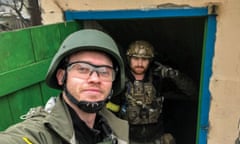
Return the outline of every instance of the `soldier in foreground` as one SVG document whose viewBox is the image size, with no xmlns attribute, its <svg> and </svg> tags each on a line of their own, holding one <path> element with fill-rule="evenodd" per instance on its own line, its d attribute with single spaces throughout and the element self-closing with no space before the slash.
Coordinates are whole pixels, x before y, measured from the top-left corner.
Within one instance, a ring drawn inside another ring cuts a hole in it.
<svg viewBox="0 0 240 144">
<path fill-rule="evenodd" d="M 117 95 L 122 89 L 124 85 L 124 69 L 123 62 L 119 54 L 118 48 L 113 40 L 109 35 L 97 30 L 86 29 L 75 32 L 66 38 L 63 42 L 59 50 L 54 57 L 49 68 L 46 79 L 46 83 L 52 88 L 61 90 L 60 95 L 49 100 L 45 107 L 41 107 L 32 108 L 25 117 L 26 120 L 8 128 L 4 131 L 0 133 L 0 143 L 3 144 L 94 144 L 98 143 L 105 144 L 128 143 L 128 128 L 127 123 L 119 119 L 109 111 L 105 110 L 105 102 L 113 96 Z"/>
</svg>

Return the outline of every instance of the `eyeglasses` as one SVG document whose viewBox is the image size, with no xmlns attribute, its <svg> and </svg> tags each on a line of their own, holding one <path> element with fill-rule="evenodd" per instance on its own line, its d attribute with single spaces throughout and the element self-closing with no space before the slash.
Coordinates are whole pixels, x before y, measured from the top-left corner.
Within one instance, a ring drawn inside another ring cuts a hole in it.
<svg viewBox="0 0 240 144">
<path fill-rule="evenodd" d="M 79 78 L 84 79 L 88 79 L 90 75 L 91 76 L 93 72 L 96 72 L 98 76 L 102 81 L 111 82 L 115 80 L 116 73 L 112 66 L 104 65 L 94 65 L 87 62 L 81 61 L 76 61 L 78 62 L 73 62 L 68 64 L 67 66 L 67 70 L 72 70 L 77 72 L 79 77 Z"/>
</svg>

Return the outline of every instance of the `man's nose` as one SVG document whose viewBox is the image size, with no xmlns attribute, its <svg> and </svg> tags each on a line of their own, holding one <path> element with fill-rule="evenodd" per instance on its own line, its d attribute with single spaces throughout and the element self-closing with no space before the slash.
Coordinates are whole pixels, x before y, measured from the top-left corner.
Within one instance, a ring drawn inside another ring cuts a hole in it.
<svg viewBox="0 0 240 144">
<path fill-rule="evenodd" d="M 138 65 L 141 66 L 142 66 L 143 62 L 143 60 L 142 59 L 138 59 Z"/>
<path fill-rule="evenodd" d="M 92 71 L 89 75 L 89 76 L 88 80 L 92 80 L 97 81 L 95 80 L 99 81 L 100 79 L 99 73 L 96 71 Z"/>
</svg>

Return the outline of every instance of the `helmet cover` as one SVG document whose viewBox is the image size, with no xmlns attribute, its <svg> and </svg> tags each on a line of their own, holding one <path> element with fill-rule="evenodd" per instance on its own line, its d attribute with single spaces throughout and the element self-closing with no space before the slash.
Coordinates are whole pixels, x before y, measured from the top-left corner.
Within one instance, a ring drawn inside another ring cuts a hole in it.
<svg viewBox="0 0 240 144">
<path fill-rule="evenodd" d="M 127 51 L 126 55 L 130 57 L 134 56 L 135 57 L 148 58 L 150 59 L 154 57 L 153 48 L 153 47 L 149 42 L 141 40 L 137 41 L 134 41 L 134 42 L 130 44 L 129 49 Z"/>
</svg>

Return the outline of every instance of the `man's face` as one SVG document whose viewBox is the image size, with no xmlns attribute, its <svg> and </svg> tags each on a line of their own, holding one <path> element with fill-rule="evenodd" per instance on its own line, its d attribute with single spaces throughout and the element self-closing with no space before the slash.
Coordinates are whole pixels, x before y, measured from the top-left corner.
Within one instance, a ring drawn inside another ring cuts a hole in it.
<svg viewBox="0 0 240 144">
<path fill-rule="evenodd" d="M 132 56 L 134 57 L 130 57 L 130 67 L 132 72 L 137 75 L 143 75 L 146 71 L 148 68 L 150 61 L 149 59 L 140 57 L 136 57 Z"/>
<path fill-rule="evenodd" d="M 69 63 L 79 62 L 79 61 L 83 62 L 82 66 L 81 63 L 74 64 L 69 67 L 67 71 L 66 86 L 69 92 L 79 101 L 85 101 L 94 102 L 98 101 L 103 100 L 108 96 L 111 90 L 112 85 L 112 81 L 105 80 L 107 79 L 100 76 L 105 74 L 103 73 L 100 74 L 95 71 L 89 74 L 84 74 L 89 67 L 96 66 L 100 69 L 104 71 L 105 65 L 108 69 L 108 67 L 113 67 L 113 65 L 111 60 L 106 54 L 99 52 L 87 51 L 83 51 L 77 53 L 70 56 Z M 60 85 L 63 85 L 62 84 L 61 80 L 65 72 L 65 70 L 59 70 L 57 77 Z M 99 66 L 103 66 L 103 70 L 102 67 L 98 67 Z M 111 70 L 113 69 L 109 69 L 107 70 Z"/>
</svg>

